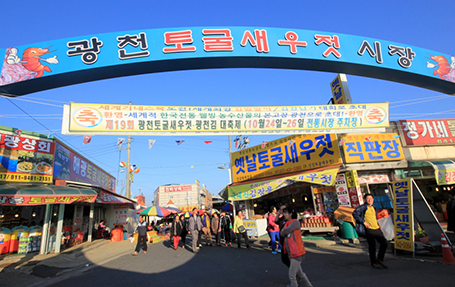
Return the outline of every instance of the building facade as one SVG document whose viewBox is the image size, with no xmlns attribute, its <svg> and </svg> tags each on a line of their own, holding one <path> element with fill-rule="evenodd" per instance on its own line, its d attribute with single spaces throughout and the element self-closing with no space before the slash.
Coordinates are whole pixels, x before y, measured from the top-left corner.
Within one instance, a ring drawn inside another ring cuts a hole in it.
<svg viewBox="0 0 455 287">
<path fill-rule="evenodd" d="M 165 206 L 169 204 L 173 204 L 182 210 L 187 211 L 191 211 L 195 207 L 201 209 L 212 208 L 212 196 L 207 189 L 205 185 L 196 180 L 195 183 L 189 184 L 172 184 L 160 186 L 155 190 L 154 194 L 154 198 L 153 205 L 158 206 Z"/>
</svg>

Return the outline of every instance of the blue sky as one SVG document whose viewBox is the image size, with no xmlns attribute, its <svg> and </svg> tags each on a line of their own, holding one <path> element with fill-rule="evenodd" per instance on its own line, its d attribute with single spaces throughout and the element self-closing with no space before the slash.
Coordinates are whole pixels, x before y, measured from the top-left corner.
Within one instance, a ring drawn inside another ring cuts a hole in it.
<svg viewBox="0 0 455 287">
<path fill-rule="evenodd" d="M 0 48 L 4 48 L 78 36 L 143 29 L 181 27 L 238 26 L 291 28 L 349 34 L 396 42 L 453 55 L 455 44 L 455 27 L 451 16 L 455 8 L 455 2 L 450 1 L 391 1 L 227 1 L 136 1 L 129 3 L 118 1 L 22 1 L 2 7 L 0 14 L 3 25 L 0 41 Z M 27 116 L 7 99 L 0 97 L 0 125 L 48 134 L 50 130 L 58 137 L 99 166 L 117 177 L 119 159 L 126 161 L 126 151 L 119 152 L 115 145 L 118 136 L 93 136 L 91 144 L 82 145 L 82 136 L 60 135 L 62 106 L 71 102 L 86 102 L 151 105 L 234 106 L 261 106 L 326 104 L 331 96 L 329 84 L 337 74 L 312 71 L 276 69 L 240 69 L 236 68 L 169 72 L 126 77 L 81 84 L 34 93 L 11 101 L 36 119 L 39 123 Z M 229 182 L 228 171 L 216 168 L 229 161 L 227 136 L 148 137 L 133 136 L 131 161 L 142 170 L 133 178 L 132 191 L 136 196 L 140 187 L 149 204 L 157 186 L 169 183 L 193 183 L 196 179 L 205 184 L 210 192 L 217 193 Z M 454 98 L 437 92 L 402 84 L 357 76 L 347 75 L 353 102 L 390 102 L 390 120 L 425 118 L 454 118 Z M 272 141 L 278 136 L 250 136 L 250 146 L 259 144 L 264 140 Z M 148 149 L 148 139 L 156 139 L 153 149 Z M 178 147 L 174 140 L 186 140 Z M 204 144 L 204 140 L 214 140 L 211 144 Z"/>
</svg>

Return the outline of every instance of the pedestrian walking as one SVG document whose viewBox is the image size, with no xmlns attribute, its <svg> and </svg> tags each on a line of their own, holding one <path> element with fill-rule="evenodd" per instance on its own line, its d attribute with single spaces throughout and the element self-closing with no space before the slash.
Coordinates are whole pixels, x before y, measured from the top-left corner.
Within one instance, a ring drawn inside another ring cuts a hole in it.
<svg viewBox="0 0 455 287">
<path fill-rule="evenodd" d="M 275 223 L 275 222 L 277 211 L 276 207 L 271 207 L 271 211 L 268 217 L 268 231 L 271 239 L 271 243 L 272 253 L 277 255 L 277 251 L 280 252 L 282 247 L 280 241 L 279 234 L 280 230 L 278 224 Z M 278 250 L 276 250 L 276 249 L 278 243 Z"/>
<path fill-rule="evenodd" d="M 356 225 L 361 225 L 356 227 L 357 230 L 362 224 L 365 228 L 365 234 L 369 247 L 369 252 L 370 262 L 372 267 L 378 269 L 385 269 L 389 268 L 384 264 L 384 258 L 388 243 L 381 230 L 377 221 L 375 208 L 373 206 L 374 201 L 374 197 L 370 194 L 365 194 L 364 198 L 366 203 L 356 208 L 352 214 L 356 221 Z M 376 240 L 379 244 L 379 251 L 376 257 Z"/>
<path fill-rule="evenodd" d="M 283 204 L 277 212 L 277 215 L 275 221 L 275 223 L 279 226 L 280 232 L 284 227 L 286 223 L 286 220 L 283 213 L 284 210 L 287 206 Z M 281 259 L 284 265 L 285 264 L 289 269 L 290 265 L 290 260 L 288 255 L 283 252 L 281 252 Z M 281 246 L 284 246 L 284 243 L 285 237 L 280 234 L 280 242 Z"/>
<path fill-rule="evenodd" d="M 202 230 L 202 224 L 201 219 L 198 215 L 198 209 L 194 208 L 192 212 L 192 216 L 189 219 L 188 230 L 189 228 L 188 232 L 192 237 L 192 249 L 193 253 L 198 253 L 199 245 L 198 247 L 198 242 L 199 234 Z"/>
<path fill-rule="evenodd" d="M 211 227 L 212 233 L 213 233 L 215 237 L 215 241 L 217 246 L 221 246 L 220 241 L 220 237 L 221 233 L 219 231 L 219 224 L 220 222 L 219 217 L 217 213 L 214 213 L 212 217 L 211 223 Z"/>
<path fill-rule="evenodd" d="M 299 284 L 297 280 L 297 276 L 299 277 L 300 281 L 304 283 L 304 286 L 313 287 L 303 270 L 301 266 L 302 261 L 304 260 L 306 251 L 301 237 L 300 223 L 297 219 L 297 211 L 292 207 L 286 207 L 283 211 L 284 216 L 286 221 L 284 228 L 280 231 L 280 235 L 285 237 L 283 253 L 288 254 L 290 262 L 289 275 L 289 279 L 291 283 L 288 287 L 297 287 Z"/>
<path fill-rule="evenodd" d="M 180 221 L 182 222 L 181 239 L 182 244 L 182 248 L 185 248 L 186 241 L 186 237 L 188 233 L 187 220 L 186 221 L 184 214 L 180 215 Z"/>
<path fill-rule="evenodd" d="M 175 250 L 179 249 L 178 248 L 179 243 L 182 230 L 182 223 L 178 215 L 176 215 L 172 224 L 171 231 L 171 235 L 173 239 L 171 242 L 173 242 L 174 251 Z"/>
<path fill-rule="evenodd" d="M 139 217 L 139 221 L 137 229 L 138 235 L 138 239 L 135 251 L 131 254 L 133 255 L 137 255 L 141 248 L 142 247 L 144 253 L 148 252 L 147 251 L 147 224 L 144 220 L 144 218 L 145 217 L 141 216 Z"/>
<path fill-rule="evenodd" d="M 205 239 L 206 246 L 212 246 L 212 239 L 210 225 L 211 227 L 211 219 L 209 214 L 208 211 L 205 211 L 205 212 L 201 219 L 203 225 L 202 229 Z"/>
<path fill-rule="evenodd" d="M 239 250 L 241 247 L 241 237 L 243 237 L 245 241 L 245 246 L 246 244 L 247 249 L 250 249 L 250 246 L 246 230 L 243 223 L 243 212 L 240 210 L 239 210 L 236 217 L 234 221 L 234 225 L 233 230 L 234 230 L 234 234 L 236 234 L 237 239 L 237 243 Z"/>
<path fill-rule="evenodd" d="M 231 238 L 230 234 L 231 230 L 231 222 L 230 217 L 226 214 L 226 210 L 221 213 L 220 222 L 221 228 L 220 228 L 225 241 L 225 246 L 231 246 Z"/>
</svg>

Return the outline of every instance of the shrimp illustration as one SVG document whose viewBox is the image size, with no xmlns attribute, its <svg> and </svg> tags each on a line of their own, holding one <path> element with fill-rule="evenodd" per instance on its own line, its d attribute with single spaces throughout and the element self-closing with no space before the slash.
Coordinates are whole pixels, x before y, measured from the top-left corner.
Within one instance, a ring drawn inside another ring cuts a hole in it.
<svg viewBox="0 0 455 287">
<path fill-rule="evenodd" d="M 35 78 L 43 76 L 44 71 L 52 72 L 49 66 L 44 65 L 39 61 L 43 61 L 45 62 L 54 64 L 58 64 L 59 62 L 56 55 L 50 58 L 42 58 L 40 57 L 48 53 L 55 52 L 53 51 L 49 51 L 49 48 L 38 48 L 32 47 L 27 49 L 23 52 L 22 61 L 17 54 L 18 50 L 15 48 L 11 48 L 11 54 L 8 55 L 7 59 L 7 63 L 11 65 L 21 63 L 23 67 L 29 71 L 36 72 Z"/>
<path fill-rule="evenodd" d="M 434 70 L 433 75 L 438 75 L 440 79 L 446 80 L 448 81 L 455 82 L 455 57 L 453 56 L 452 55 L 450 64 L 446 57 L 442 56 L 431 56 L 430 59 L 436 62 L 436 64 L 427 61 L 427 68 L 433 68 L 438 67 L 436 68 L 438 69 Z"/>
</svg>

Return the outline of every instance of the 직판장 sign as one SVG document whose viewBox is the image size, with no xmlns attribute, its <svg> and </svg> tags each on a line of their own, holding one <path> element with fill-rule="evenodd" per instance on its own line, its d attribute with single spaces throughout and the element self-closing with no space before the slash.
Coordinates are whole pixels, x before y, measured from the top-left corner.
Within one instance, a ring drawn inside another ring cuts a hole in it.
<svg viewBox="0 0 455 287">
<path fill-rule="evenodd" d="M 346 163 L 365 162 L 384 161 L 403 160 L 404 156 L 398 134 L 392 133 L 381 133 L 379 134 L 349 134 L 340 136 L 340 142 L 343 148 L 345 160 Z"/>
<path fill-rule="evenodd" d="M 123 105 L 105 104 L 72 103 L 64 108 L 64 119 L 62 123 L 62 134 L 127 134 L 150 135 L 203 135 L 282 133 L 327 133 L 358 132 L 370 129 L 382 130 L 389 125 L 389 118 L 388 103 L 354 104 L 338 105 L 247 107 L 231 107 L 167 106 Z"/>
</svg>

